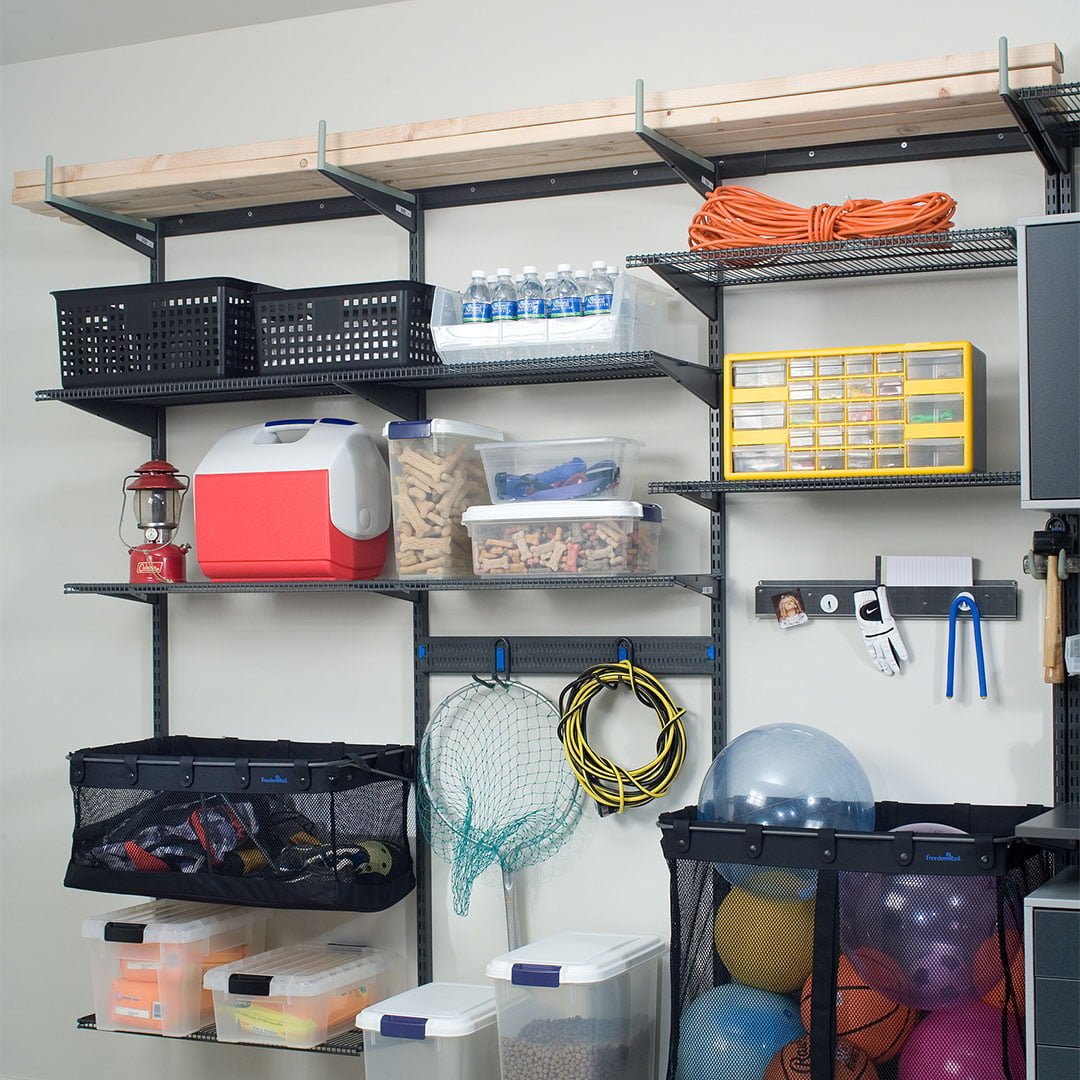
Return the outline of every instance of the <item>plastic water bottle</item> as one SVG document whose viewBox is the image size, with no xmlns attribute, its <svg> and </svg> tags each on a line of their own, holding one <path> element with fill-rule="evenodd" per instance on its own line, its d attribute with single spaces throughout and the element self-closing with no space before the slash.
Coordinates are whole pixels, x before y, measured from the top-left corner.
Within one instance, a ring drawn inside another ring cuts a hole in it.
<svg viewBox="0 0 1080 1080">
<path fill-rule="evenodd" d="M 492 312 L 491 295 L 486 283 L 484 270 L 473 270 L 472 279 L 465 291 L 462 307 L 462 324 L 483 323 L 492 322 Z"/>
<path fill-rule="evenodd" d="M 584 270 L 575 270 L 573 276 L 576 284 L 583 299 L 585 297 L 588 284 L 589 276 L 588 272 Z"/>
<path fill-rule="evenodd" d="M 544 274 L 543 288 L 544 300 L 545 318 L 550 318 L 552 313 L 552 302 L 554 298 L 554 293 L 555 283 L 558 276 L 556 271 L 549 271 Z"/>
<path fill-rule="evenodd" d="M 549 318 L 561 318 L 578 316 L 582 315 L 582 300 L 580 291 L 571 273 L 571 264 L 559 264 L 549 303 Z"/>
<path fill-rule="evenodd" d="M 592 262 L 592 269 L 583 299 L 584 314 L 591 315 L 610 314 L 612 307 L 613 291 L 614 287 L 612 280 L 608 275 L 605 261 L 600 260 Z"/>
<path fill-rule="evenodd" d="M 606 273 L 612 280 L 613 283 L 620 272 L 618 268 L 610 264 L 606 265 Z"/>
<path fill-rule="evenodd" d="M 518 299 L 518 294 L 511 275 L 511 271 L 507 268 L 498 268 L 497 273 L 496 286 L 492 295 L 491 314 L 491 321 L 496 322 L 514 321 L 517 317 Z"/>
<path fill-rule="evenodd" d="M 518 292 L 518 320 L 543 319 L 547 314 L 547 306 L 544 285 L 540 282 L 536 266 L 525 266 L 523 280 Z"/>
</svg>

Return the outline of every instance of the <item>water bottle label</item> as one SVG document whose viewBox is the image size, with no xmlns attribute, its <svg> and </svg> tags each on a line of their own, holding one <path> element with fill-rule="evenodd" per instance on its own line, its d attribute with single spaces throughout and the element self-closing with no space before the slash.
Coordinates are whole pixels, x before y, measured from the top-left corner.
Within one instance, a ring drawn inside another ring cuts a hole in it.
<svg viewBox="0 0 1080 1080">
<path fill-rule="evenodd" d="M 507 321 L 514 321 L 517 317 L 518 302 L 514 300 L 496 300 L 490 305 L 491 315 L 491 320 L 496 322 Z"/>
<path fill-rule="evenodd" d="M 492 304 L 475 300 L 462 304 L 462 323 L 484 323 L 492 321 Z"/>
<path fill-rule="evenodd" d="M 557 318 L 582 315 L 582 302 L 580 297 L 575 296 L 555 297 L 550 300 L 549 318 Z"/>
<path fill-rule="evenodd" d="M 540 297 L 534 297 L 523 299 L 518 301 L 518 319 L 542 319 L 546 317 L 547 313 L 546 301 Z"/>
<path fill-rule="evenodd" d="M 586 315 L 607 314 L 611 313 L 613 293 L 588 294 L 584 299 L 584 310 Z"/>
</svg>

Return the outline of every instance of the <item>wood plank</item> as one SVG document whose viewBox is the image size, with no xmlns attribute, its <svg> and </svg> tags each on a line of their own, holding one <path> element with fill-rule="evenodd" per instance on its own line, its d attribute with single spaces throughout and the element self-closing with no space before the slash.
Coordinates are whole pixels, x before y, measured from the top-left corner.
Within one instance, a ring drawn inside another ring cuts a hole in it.
<svg viewBox="0 0 1080 1080">
<path fill-rule="evenodd" d="M 794 96 L 829 91 L 998 72 L 998 53 L 988 51 L 721 85 L 692 89 L 647 93 L 646 108 L 652 123 L 661 124 L 663 112 L 683 108 Z M 633 96 L 576 103 L 332 134 L 327 137 L 328 152 L 445 137 L 616 116 L 634 116 Z M 312 155 L 316 149 L 313 135 L 272 142 L 54 168 L 55 182 L 98 179 L 136 172 L 159 172 L 260 159 Z M 1010 74 L 1034 67 L 1060 74 L 1063 66 L 1060 51 L 1054 43 L 1012 47 L 1009 52 Z M 15 173 L 15 187 L 44 185 L 43 169 Z M 1015 85 L 1037 85 L 1057 82 L 1052 73 L 1045 83 L 1024 83 Z"/>
<path fill-rule="evenodd" d="M 684 106 L 647 114 L 647 123 L 707 156 L 808 144 L 825 139 L 840 141 L 969 129 L 977 115 L 979 127 L 1014 124 L 997 94 L 997 70 L 944 79 L 911 79 L 904 83 L 831 89 L 776 97 Z M 413 137 L 401 143 L 372 143 L 387 130 L 343 134 L 328 140 L 331 146 L 360 141 L 331 155 L 334 162 L 376 179 L 411 188 L 653 161 L 653 155 L 635 135 L 628 116 L 608 114 L 587 119 L 565 120 L 504 129 L 419 137 L 418 132 L 436 130 L 437 124 L 409 125 Z M 193 155 L 169 155 L 152 159 L 152 167 L 128 174 L 86 176 L 93 171 L 107 172 L 123 163 L 65 169 L 64 175 L 80 174 L 81 178 L 56 184 L 57 193 L 126 213 L 153 216 L 229 208 L 254 199 L 251 206 L 341 193 L 314 171 L 314 138 L 269 144 L 252 144 L 247 151 L 268 156 L 223 160 L 226 150 L 205 152 L 199 164 L 188 164 Z M 1015 87 L 1054 83 L 1060 76 L 1057 59 L 1049 66 L 1022 68 L 1009 74 Z M 13 202 L 39 212 L 45 211 L 43 182 L 15 188 Z M 824 75 L 765 81 L 775 90 Z M 578 112 L 588 112 L 595 103 L 585 103 Z M 167 163 L 185 162 L 182 167 L 164 168 Z M 305 147 L 299 154 L 292 152 L 301 141 Z M 930 60 L 907 66 L 912 71 Z M 37 175 L 23 172 L 16 180 Z"/>
</svg>

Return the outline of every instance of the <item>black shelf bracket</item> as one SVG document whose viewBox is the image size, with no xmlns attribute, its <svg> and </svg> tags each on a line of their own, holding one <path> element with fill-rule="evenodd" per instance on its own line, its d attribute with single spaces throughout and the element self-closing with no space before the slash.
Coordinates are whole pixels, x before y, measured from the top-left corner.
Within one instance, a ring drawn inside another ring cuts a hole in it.
<svg viewBox="0 0 1080 1080">
<path fill-rule="evenodd" d="M 349 383 L 340 382 L 333 384 L 340 390 L 373 404 L 402 419 L 415 420 L 422 418 L 420 403 L 423 391 L 407 387 L 375 382 L 361 382 Z"/>
<path fill-rule="evenodd" d="M 894 617 L 906 619 L 948 619 L 950 606 L 958 593 L 969 592 L 974 595 L 982 619 L 1004 620 L 1018 618 L 1016 581 L 981 581 L 969 586 L 934 586 L 930 587 L 888 586 L 889 606 Z M 867 581 L 760 581 L 755 589 L 755 615 L 761 617 L 775 617 L 772 596 L 798 590 L 806 613 L 811 618 L 855 618 L 854 594 L 859 591 L 875 589 L 880 582 Z"/>
<path fill-rule="evenodd" d="M 716 409 L 720 407 L 721 391 L 721 373 L 709 367 L 675 359 L 655 352 L 652 356 L 654 364 L 671 378 L 693 394 L 711 408 Z"/>
<path fill-rule="evenodd" d="M 161 410 L 157 407 L 137 404 L 105 400 L 84 399 L 71 402 L 75 407 L 154 440 L 160 437 Z"/>
<path fill-rule="evenodd" d="M 674 575 L 674 580 L 677 585 L 703 596 L 712 598 L 719 595 L 719 575 L 713 574 L 697 574 L 695 575 Z"/>
<path fill-rule="evenodd" d="M 720 184 L 719 169 L 716 163 L 683 147 L 666 136 L 648 127 L 644 120 L 644 80 L 638 79 L 635 85 L 635 133 L 688 184 L 702 197 L 706 197 Z"/>
<path fill-rule="evenodd" d="M 330 163 L 326 159 L 326 122 L 322 120 L 318 124 L 317 167 L 318 172 L 349 192 L 369 207 L 412 233 L 416 233 L 419 221 L 418 203 L 415 195 L 370 179 Z"/>
<path fill-rule="evenodd" d="M 1003 36 L 999 38 L 999 94 L 1016 121 L 1020 130 L 1031 149 L 1035 154 L 1048 176 L 1068 175 L 1070 171 L 1070 152 L 1068 147 L 1058 141 L 1038 113 L 1027 106 L 1026 102 L 1017 96 L 1009 85 L 1008 48 L 1007 38 Z"/>
<path fill-rule="evenodd" d="M 45 203 L 55 208 L 153 260 L 158 257 L 158 230 L 156 224 L 147 220 L 108 211 L 56 194 L 53 189 L 53 157 L 48 155 L 45 161 Z"/>
<path fill-rule="evenodd" d="M 716 281 L 706 281 L 698 274 L 679 269 L 669 264 L 659 263 L 650 263 L 649 268 L 711 321 L 716 321 L 720 316 L 720 300 L 718 294 L 719 274 Z"/>
</svg>

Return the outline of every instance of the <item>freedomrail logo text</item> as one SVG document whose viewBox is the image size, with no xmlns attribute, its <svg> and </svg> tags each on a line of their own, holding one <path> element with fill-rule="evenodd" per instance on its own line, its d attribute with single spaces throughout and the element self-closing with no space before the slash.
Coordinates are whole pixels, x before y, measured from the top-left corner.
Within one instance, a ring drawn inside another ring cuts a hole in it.
<svg viewBox="0 0 1080 1080">
<path fill-rule="evenodd" d="M 936 856 L 927 854 L 925 857 L 926 861 L 947 862 L 958 862 L 962 861 L 961 857 L 953 855 L 951 852 L 946 852 L 945 854 Z"/>
<path fill-rule="evenodd" d="M 289 781 L 278 774 L 273 777 L 261 777 L 260 779 L 262 783 L 268 783 L 287 784 Z"/>
</svg>

